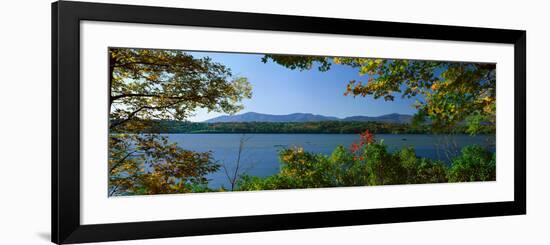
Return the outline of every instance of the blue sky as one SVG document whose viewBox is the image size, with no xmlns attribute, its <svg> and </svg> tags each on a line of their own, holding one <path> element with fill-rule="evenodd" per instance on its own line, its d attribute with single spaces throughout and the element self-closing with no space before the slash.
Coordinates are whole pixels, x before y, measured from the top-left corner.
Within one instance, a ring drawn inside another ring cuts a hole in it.
<svg viewBox="0 0 550 245">
<path fill-rule="evenodd" d="M 247 77 L 253 88 L 253 97 L 243 101 L 244 109 L 238 113 L 254 112 L 279 115 L 295 113 L 310 113 L 328 116 L 344 117 L 360 115 L 369 116 L 377 116 L 391 113 L 414 114 L 416 110 L 411 106 L 415 99 L 402 99 L 398 95 L 394 101 L 385 101 L 381 99 L 376 100 L 371 97 L 363 97 L 343 96 L 347 83 L 351 80 L 366 81 L 367 76 L 359 76 L 358 69 L 333 64 L 329 71 L 321 72 L 314 68 L 306 71 L 292 70 L 271 62 L 265 63 L 261 62 L 262 54 L 223 53 L 213 52 L 186 52 L 197 58 L 208 56 L 214 61 L 223 64 L 231 69 L 234 76 L 240 76 Z M 190 121 L 202 121 L 225 114 L 222 113 L 209 113 L 204 110 L 197 110 L 194 117 L 189 117 Z"/>
</svg>

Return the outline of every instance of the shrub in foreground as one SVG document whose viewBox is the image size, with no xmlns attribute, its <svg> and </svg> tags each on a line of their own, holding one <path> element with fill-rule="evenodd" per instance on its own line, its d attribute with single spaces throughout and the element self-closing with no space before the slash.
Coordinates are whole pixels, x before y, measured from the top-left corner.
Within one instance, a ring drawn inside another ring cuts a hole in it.
<svg viewBox="0 0 550 245">
<path fill-rule="evenodd" d="M 386 145 L 382 142 L 371 141 L 367 143 L 356 144 L 349 150 L 339 145 L 330 156 L 306 152 L 303 148 L 293 148 L 281 150 L 279 154 L 281 165 L 281 172 L 265 178 L 249 176 L 242 176 L 238 184 L 237 190 L 266 190 L 352 186 L 366 186 L 404 184 L 482 181 L 496 180 L 496 169 L 494 153 L 475 145 L 466 147 L 462 150 L 461 154 L 453 159 L 450 168 L 441 161 L 436 161 L 416 156 L 413 148 L 404 148 L 393 153 L 388 151 Z"/>
<path fill-rule="evenodd" d="M 461 153 L 462 154 L 452 160 L 452 165 L 449 170 L 448 177 L 450 182 L 462 182 L 485 181 L 492 181 L 496 180 L 496 158 L 494 153 L 492 153 L 481 147 L 476 145 L 472 145 L 463 148 Z"/>
</svg>

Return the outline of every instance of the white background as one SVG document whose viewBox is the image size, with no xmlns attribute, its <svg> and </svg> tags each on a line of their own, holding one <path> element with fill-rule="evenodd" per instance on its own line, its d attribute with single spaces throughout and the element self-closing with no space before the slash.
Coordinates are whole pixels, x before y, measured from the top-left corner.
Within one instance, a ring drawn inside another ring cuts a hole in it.
<svg viewBox="0 0 550 245">
<path fill-rule="evenodd" d="M 549 132 L 546 127 L 548 120 L 547 112 L 549 83 L 547 71 L 550 37 L 546 22 L 550 21 L 547 13 L 548 7 L 527 2 L 483 1 L 462 1 L 458 4 L 447 5 L 440 1 L 318 1 L 243 1 L 238 0 L 228 1 L 154 1 L 156 5 L 164 4 L 173 6 L 240 11 L 366 19 L 524 29 L 528 30 L 528 86 L 528 144 L 528 215 L 522 216 L 422 222 L 365 226 L 240 234 L 111 243 L 113 244 L 279 244 L 299 242 L 321 244 L 352 243 L 397 244 L 401 243 L 424 244 L 548 244 L 550 240 L 547 233 L 550 225 L 550 177 L 550 166 L 545 153 Z M 1 12 L 1 70 L 2 93 L 0 97 L 2 108 L 0 127 L 4 132 L 0 141 L 2 201 L 0 205 L 0 244 L 48 244 L 50 225 L 50 63 L 50 1 L 28 1 L 11 1 L 3 6 Z M 153 1 L 133 1 L 135 3 L 153 4 Z"/>
</svg>

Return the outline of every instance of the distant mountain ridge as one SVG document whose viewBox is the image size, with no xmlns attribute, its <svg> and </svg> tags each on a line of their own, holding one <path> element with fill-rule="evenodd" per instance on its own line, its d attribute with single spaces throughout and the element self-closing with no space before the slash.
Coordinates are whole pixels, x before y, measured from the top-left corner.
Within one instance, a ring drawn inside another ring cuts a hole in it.
<svg viewBox="0 0 550 245">
<path fill-rule="evenodd" d="M 207 123 L 232 122 L 307 122 L 330 121 L 357 121 L 364 122 L 369 121 L 391 123 L 410 123 L 412 119 L 412 115 L 408 115 L 395 113 L 374 117 L 364 116 L 353 116 L 344 118 L 340 118 L 328 116 L 318 115 L 310 113 L 294 113 L 286 115 L 279 115 L 265 114 L 253 112 L 249 112 L 241 114 L 220 116 L 203 121 Z"/>
</svg>

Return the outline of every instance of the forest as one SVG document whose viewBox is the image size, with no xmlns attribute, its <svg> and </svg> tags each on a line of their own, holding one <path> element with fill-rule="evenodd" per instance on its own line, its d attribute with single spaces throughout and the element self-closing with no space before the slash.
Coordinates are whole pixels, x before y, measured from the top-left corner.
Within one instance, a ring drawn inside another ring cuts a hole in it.
<svg viewBox="0 0 550 245">
<path fill-rule="evenodd" d="M 212 123 L 194 122 L 170 120 L 152 120 L 142 123 L 146 126 L 141 132 L 146 133 L 178 134 L 191 133 L 234 133 L 238 134 L 257 133 L 311 134 L 359 134 L 367 130 L 372 133 L 377 134 L 427 134 L 442 133 L 441 131 L 435 131 L 427 124 L 392 123 L 368 121 L 364 122 L 360 121 L 329 121 L 307 122 L 226 122 Z M 442 132 L 449 134 L 469 134 L 467 124 L 461 124 Z M 478 130 L 477 134 L 494 134 L 495 130 L 494 125 L 488 124 L 482 124 Z"/>
</svg>

